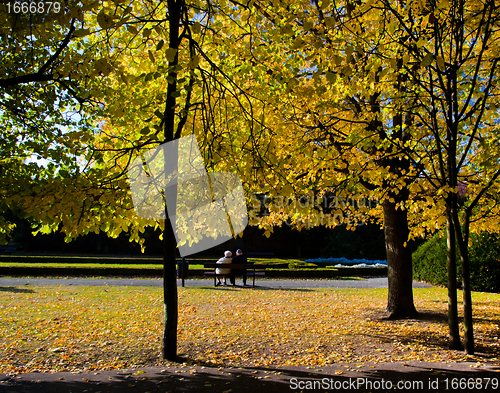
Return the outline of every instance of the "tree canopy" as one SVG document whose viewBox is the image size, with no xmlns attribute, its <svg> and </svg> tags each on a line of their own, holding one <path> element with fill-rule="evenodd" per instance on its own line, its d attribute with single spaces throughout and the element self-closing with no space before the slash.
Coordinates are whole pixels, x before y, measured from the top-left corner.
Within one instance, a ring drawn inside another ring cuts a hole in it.
<svg viewBox="0 0 500 393">
<path fill-rule="evenodd" d="M 389 269 L 388 313 L 393 316 L 414 315 L 409 239 L 429 234 L 452 222 L 465 265 L 469 228 L 497 230 L 488 219 L 497 215 L 498 159 L 498 7 L 491 1 L 390 2 L 383 0 L 361 2 L 293 1 L 210 2 L 177 0 L 155 1 L 68 2 L 62 12 L 43 15 L 11 14 L 0 24 L 1 65 L 0 80 L 1 129 L 0 176 L 2 195 L 0 211 L 14 210 L 34 221 L 35 229 L 43 232 L 62 230 L 70 240 L 84 233 L 104 231 L 111 237 L 128 230 L 131 240 L 144 245 L 144 227 L 167 228 L 165 221 L 139 218 L 134 212 L 126 174 L 131 162 L 147 150 L 186 135 L 196 134 L 207 169 L 237 172 L 243 179 L 249 202 L 252 194 L 291 198 L 307 195 L 308 201 L 331 195 L 354 202 L 332 205 L 284 203 L 271 205 L 270 215 L 255 222 L 269 235 L 273 227 L 287 220 L 300 229 L 318 225 L 337 226 L 339 216 L 354 230 L 356 210 L 385 226 Z M 0 242 L 13 226 L 0 217 Z M 459 185 L 465 185 L 466 201 L 458 205 Z M 379 202 L 367 207 L 366 200 Z"/>
</svg>

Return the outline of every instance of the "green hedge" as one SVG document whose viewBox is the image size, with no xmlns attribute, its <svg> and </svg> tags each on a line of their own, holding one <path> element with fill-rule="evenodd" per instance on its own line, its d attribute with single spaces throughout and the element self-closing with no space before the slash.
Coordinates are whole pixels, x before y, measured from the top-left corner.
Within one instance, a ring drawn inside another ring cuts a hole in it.
<svg viewBox="0 0 500 393">
<path fill-rule="evenodd" d="M 289 263 L 288 264 L 288 269 L 312 269 L 317 268 L 317 265 L 312 263 L 310 263 L 303 261 L 293 261 Z"/>
<path fill-rule="evenodd" d="M 490 292 L 500 292 L 500 234 L 494 234 L 484 233 L 473 237 L 474 244 L 470 249 L 470 258 L 472 290 Z"/>
<path fill-rule="evenodd" d="M 471 287 L 473 291 L 494 292 L 500 292 L 500 236 L 496 234 L 483 233 L 479 235 L 471 234 L 472 245 L 469 249 L 470 268 L 471 276 Z M 437 234 L 428 241 L 420 246 L 413 255 L 413 269 L 414 279 L 431 283 L 431 284 L 447 286 L 447 240 L 445 234 Z M 462 275 L 458 251 L 456 251 L 457 261 L 457 286 L 461 288 Z"/>
<path fill-rule="evenodd" d="M 431 239 L 419 246 L 413 254 L 412 260 L 413 264 L 413 275 L 415 280 L 428 282 L 435 285 L 447 286 L 447 240 L 445 234 L 437 234 L 431 238 Z M 457 271 L 457 279 L 458 283 L 461 283 L 461 268 L 458 266 Z M 459 266 L 458 255 L 457 255 L 457 265 Z"/>
</svg>

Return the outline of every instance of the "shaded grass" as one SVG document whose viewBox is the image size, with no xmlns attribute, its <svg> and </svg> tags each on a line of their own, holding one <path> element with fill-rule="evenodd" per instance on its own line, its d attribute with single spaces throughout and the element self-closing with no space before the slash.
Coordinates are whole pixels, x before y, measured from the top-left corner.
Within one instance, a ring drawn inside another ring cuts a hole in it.
<svg viewBox="0 0 500 393">
<path fill-rule="evenodd" d="M 110 268 L 115 269 L 119 269 L 121 268 L 126 269 L 130 268 L 139 269 L 163 269 L 163 264 L 123 264 L 101 263 L 72 263 L 50 262 L 43 262 L 37 263 L 29 262 L 0 262 L 0 267 L 6 267 L 35 268 L 79 268 L 102 269 Z"/>
<path fill-rule="evenodd" d="M 415 360 L 438 361 L 456 361 L 468 358 L 461 352 L 447 350 L 446 288 L 414 289 L 415 303 L 423 318 L 388 322 L 380 317 L 386 303 L 387 289 L 280 290 L 261 291 L 237 288 L 179 288 L 179 352 L 195 363 L 238 366 L 293 365 L 320 365 L 338 362 L 357 363 Z M 67 370 L 71 371 L 106 369 L 166 364 L 159 357 L 163 313 L 162 288 L 36 286 L 27 291 L 14 287 L 0 287 L 0 372 L 14 372 Z M 497 361 L 500 354 L 500 294 L 474 293 L 475 331 L 480 357 L 471 359 Z"/>
</svg>

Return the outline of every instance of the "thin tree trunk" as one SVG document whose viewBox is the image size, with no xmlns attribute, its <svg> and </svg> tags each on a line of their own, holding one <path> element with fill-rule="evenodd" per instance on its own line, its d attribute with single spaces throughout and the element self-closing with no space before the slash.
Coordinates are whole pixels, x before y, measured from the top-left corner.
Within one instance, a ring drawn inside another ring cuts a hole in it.
<svg viewBox="0 0 500 393">
<path fill-rule="evenodd" d="M 410 317 L 414 317 L 418 315 L 413 300 L 412 281 L 412 265 L 411 252 L 408 246 L 408 227 L 407 214 L 406 210 L 396 209 L 396 203 L 385 200 L 383 203 L 385 239 L 387 255 L 388 269 L 388 302 L 386 311 L 391 319 Z"/>
<path fill-rule="evenodd" d="M 456 241 L 453 223 L 451 213 L 447 208 L 447 238 L 448 252 L 447 259 L 448 293 L 448 319 L 449 329 L 450 349 L 461 350 L 461 344 L 459 330 L 457 294 L 456 256 L 455 249 L 456 251 Z"/>
<path fill-rule="evenodd" d="M 176 272 L 176 239 L 169 220 L 167 216 L 163 233 L 164 256 L 163 263 L 163 271 L 164 311 L 164 327 L 162 341 L 162 358 L 174 361 L 177 360 L 177 335 L 178 313 L 178 302 Z"/>
<path fill-rule="evenodd" d="M 175 203 L 173 203 L 172 198 L 168 198 L 173 205 L 169 207 L 165 206 L 165 218 L 163 235 L 164 255 L 163 268 L 164 280 L 163 284 L 164 294 L 164 328 L 162 342 L 162 358 L 170 360 L 177 360 L 177 335 L 178 313 L 178 300 L 176 274 L 176 242 L 175 233 L 172 224 L 169 217 L 168 207 L 173 215 L 176 211 Z M 169 79 L 163 123 L 164 129 L 164 142 L 172 142 L 176 137 L 175 126 L 176 97 L 174 94 L 177 89 L 177 73 L 176 69 L 178 62 L 178 52 L 174 57 L 173 61 L 169 62 L 169 68 L 168 75 Z M 184 0 L 168 0 L 169 36 L 169 47 L 175 49 L 179 48 L 180 40 L 179 35 L 180 31 L 181 11 L 184 4 Z M 175 168 L 165 168 L 165 171 L 174 171 Z M 177 192 L 171 188 L 166 192 L 171 193 Z"/>
<path fill-rule="evenodd" d="M 469 260 L 467 250 L 465 256 L 461 254 L 461 260 L 463 279 L 463 296 L 464 318 L 464 347 L 466 353 L 472 355 L 475 353 L 475 349 L 473 329 L 473 318 L 472 301 L 471 294 L 470 277 Z"/>
<path fill-rule="evenodd" d="M 469 260 L 467 239 L 464 239 L 459 224 L 458 215 L 454 214 L 454 220 L 455 230 L 461 263 L 462 273 L 463 297 L 464 327 L 464 349 L 467 354 L 473 355 L 475 351 L 473 327 L 473 316 L 471 292 Z"/>
</svg>

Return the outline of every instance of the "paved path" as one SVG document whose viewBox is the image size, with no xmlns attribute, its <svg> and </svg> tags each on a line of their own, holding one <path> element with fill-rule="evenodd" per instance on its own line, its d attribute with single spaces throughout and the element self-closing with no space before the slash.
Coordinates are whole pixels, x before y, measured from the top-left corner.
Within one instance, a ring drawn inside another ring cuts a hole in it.
<svg viewBox="0 0 500 393">
<path fill-rule="evenodd" d="M 13 286 L 40 285 L 108 286 L 137 286 L 160 287 L 164 284 L 162 279 L 130 279 L 126 278 L 118 279 L 68 278 L 0 278 L 0 287 Z M 312 288 L 387 288 L 387 277 L 378 278 L 374 278 L 351 280 L 297 280 L 275 279 L 260 279 L 256 281 L 256 288 L 261 289 L 289 289 Z M 189 279 L 185 281 L 185 287 L 213 287 L 213 280 L 208 279 Z M 431 287 L 430 285 L 418 282 L 414 282 L 412 287 L 417 288 Z M 237 287 L 242 288 L 241 281 L 237 279 Z M 182 282 L 178 279 L 178 286 Z M 246 287 L 251 289 L 251 285 Z"/>
<path fill-rule="evenodd" d="M 351 364 L 336 364 L 318 367 L 293 366 L 273 367 L 215 367 L 180 364 L 162 367 L 143 367 L 132 369 L 75 373 L 68 372 L 54 373 L 0 374 L 0 391 L 7 393 L 142 393 L 190 392 L 219 393 L 249 393 L 332 392 L 379 392 L 448 393 L 461 392 L 498 392 L 498 366 L 478 364 L 474 362 L 448 363 L 406 361 L 402 362 Z"/>
</svg>

